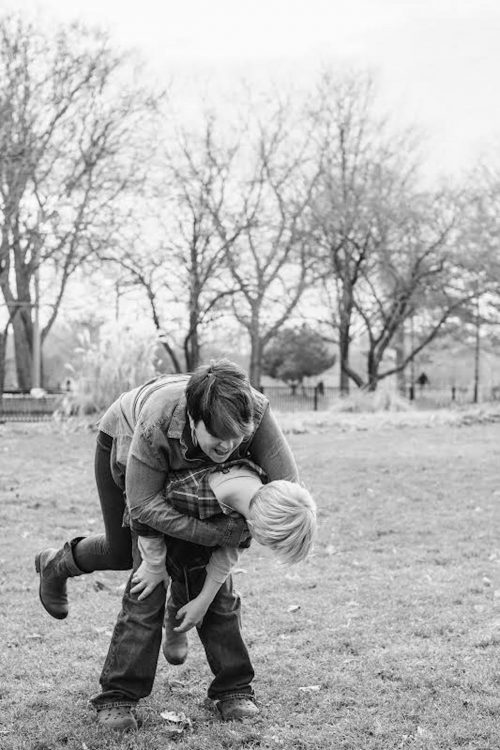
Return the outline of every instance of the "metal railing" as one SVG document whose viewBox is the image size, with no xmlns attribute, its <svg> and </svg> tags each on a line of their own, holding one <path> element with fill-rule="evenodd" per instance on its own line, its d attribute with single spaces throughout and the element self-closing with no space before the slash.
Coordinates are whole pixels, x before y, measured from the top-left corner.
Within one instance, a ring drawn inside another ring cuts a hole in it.
<svg viewBox="0 0 500 750">
<path fill-rule="evenodd" d="M 0 399 L 0 422 L 12 421 L 19 422 L 37 422 L 50 420 L 61 402 L 62 394 L 47 394 L 41 397 L 35 398 L 29 394 L 15 393 L 10 393 L 6 392 Z"/>
<path fill-rule="evenodd" d="M 321 385 L 311 386 L 299 386 L 293 387 L 282 385 L 266 385 L 260 389 L 267 398 L 268 398 L 272 408 L 281 411 L 288 411 L 292 412 L 313 410 L 318 411 L 327 409 L 339 396 L 339 389 L 335 387 L 326 387 Z"/>
<path fill-rule="evenodd" d="M 261 390 L 269 400 L 272 408 L 282 412 L 325 411 L 341 398 L 339 388 L 319 385 L 313 386 L 298 386 L 294 388 L 284 385 L 266 385 Z M 5 393 L 0 400 L 0 422 L 12 421 L 21 422 L 37 422 L 50 420 L 64 397 L 65 393 L 55 393 L 47 394 L 37 399 L 30 394 Z M 472 385 L 467 387 L 452 385 L 434 388 L 429 386 L 408 389 L 405 397 L 416 409 L 437 409 L 453 406 L 474 405 L 475 401 L 475 390 Z M 500 401 L 500 386 L 479 388 L 477 403 Z M 354 395 L 358 392 L 353 388 L 350 395 Z"/>
</svg>

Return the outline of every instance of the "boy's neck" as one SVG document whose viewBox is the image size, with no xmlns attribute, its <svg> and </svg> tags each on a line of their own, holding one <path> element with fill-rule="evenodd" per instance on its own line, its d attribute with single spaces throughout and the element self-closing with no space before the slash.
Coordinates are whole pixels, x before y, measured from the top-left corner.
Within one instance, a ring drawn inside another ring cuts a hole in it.
<svg viewBox="0 0 500 750">
<path fill-rule="evenodd" d="M 251 510 L 250 508 L 252 496 L 244 497 L 240 496 L 236 498 L 233 497 L 228 504 L 237 512 L 241 515 L 248 520 L 251 516 Z"/>
</svg>

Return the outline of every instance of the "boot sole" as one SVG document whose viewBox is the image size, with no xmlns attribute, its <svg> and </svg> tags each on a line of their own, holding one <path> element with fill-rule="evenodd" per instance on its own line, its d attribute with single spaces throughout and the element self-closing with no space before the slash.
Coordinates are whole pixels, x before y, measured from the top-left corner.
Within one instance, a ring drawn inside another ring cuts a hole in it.
<svg viewBox="0 0 500 750">
<path fill-rule="evenodd" d="M 36 573 L 40 575 L 39 594 L 39 598 L 42 605 L 48 614 L 54 618 L 59 620 L 67 618 L 67 613 L 55 613 L 47 608 L 42 598 L 41 592 L 42 582 L 40 560 L 41 553 L 38 553 L 35 557 L 35 567 Z"/>
<path fill-rule="evenodd" d="M 188 655 L 187 649 L 184 655 L 180 656 L 169 654 L 166 649 L 162 649 L 164 657 L 169 664 L 174 665 L 179 665 L 183 664 L 186 660 Z"/>
</svg>

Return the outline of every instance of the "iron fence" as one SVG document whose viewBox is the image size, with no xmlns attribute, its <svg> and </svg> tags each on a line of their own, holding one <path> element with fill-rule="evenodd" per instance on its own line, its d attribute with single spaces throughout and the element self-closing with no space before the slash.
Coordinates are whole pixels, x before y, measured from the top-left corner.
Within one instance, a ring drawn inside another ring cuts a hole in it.
<svg viewBox="0 0 500 750">
<path fill-rule="evenodd" d="M 261 389 L 269 400 L 273 409 L 283 412 L 320 411 L 326 410 L 341 398 L 339 388 L 319 384 L 315 386 L 298 386 L 294 388 L 284 385 L 267 385 Z M 473 386 L 468 387 L 451 385 L 438 388 L 423 387 L 408 388 L 405 396 L 414 407 L 422 410 L 444 408 L 456 405 L 463 405 L 496 401 L 500 401 L 500 386 L 478 388 L 477 397 Z M 28 394 L 14 393 L 4 393 L 0 401 L 0 422 L 14 421 L 19 422 L 37 422 L 50 420 L 60 404 L 65 394 L 61 393 L 47 394 L 40 398 L 36 398 Z M 358 391 L 352 390 L 351 395 L 355 395 Z"/>
<path fill-rule="evenodd" d="M 315 386 L 298 386 L 294 387 L 279 385 L 264 386 L 260 389 L 268 399 L 273 409 L 286 412 L 307 411 L 311 410 L 318 411 L 327 409 L 339 396 L 339 389 L 335 387 L 326 387 L 320 384 Z"/>
<path fill-rule="evenodd" d="M 4 393 L 0 400 L 0 422 L 12 421 L 19 422 L 37 422 L 50 420 L 61 402 L 62 394 L 47 394 L 41 397 L 34 397 L 29 394 L 15 393 Z"/>
</svg>

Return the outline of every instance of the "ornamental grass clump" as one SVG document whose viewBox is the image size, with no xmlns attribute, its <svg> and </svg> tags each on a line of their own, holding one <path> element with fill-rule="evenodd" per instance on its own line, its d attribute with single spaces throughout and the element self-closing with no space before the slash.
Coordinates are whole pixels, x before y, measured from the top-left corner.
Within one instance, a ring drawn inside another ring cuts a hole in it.
<svg viewBox="0 0 500 750">
<path fill-rule="evenodd" d="M 65 398 L 60 411 L 65 415 L 76 415 L 81 416 L 99 413 L 109 406 L 121 393 L 137 386 L 158 374 L 157 365 L 157 340 L 155 335 L 135 331 L 128 327 L 113 326 L 102 330 L 97 341 L 92 341 L 88 330 L 79 335 L 73 363 L 66 365 L 73 382 L 72 388 Z"/>
</svg>

